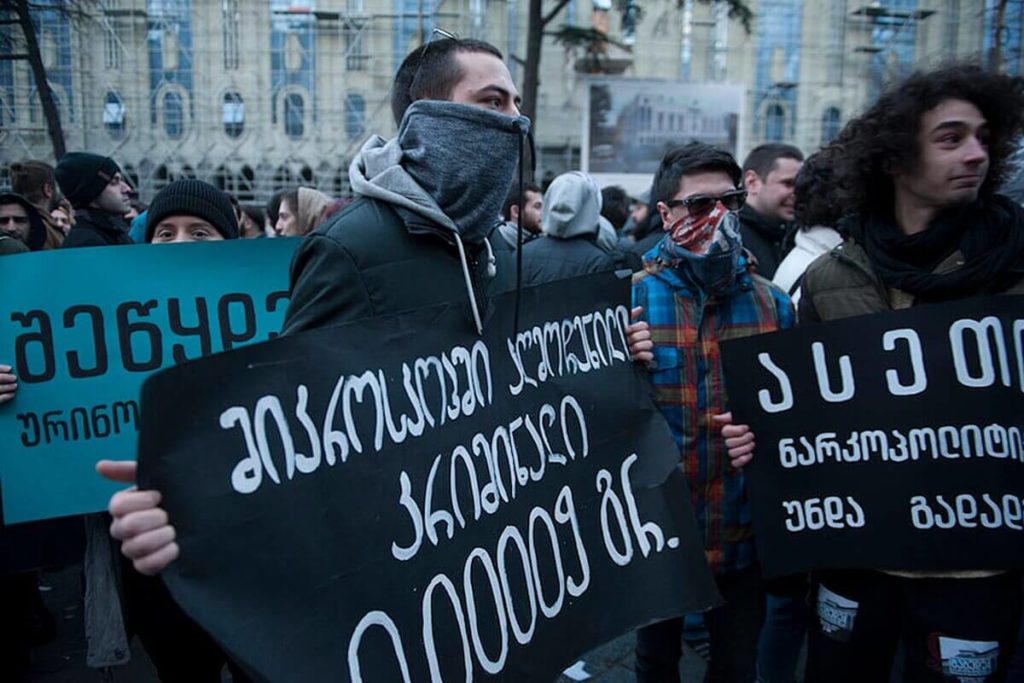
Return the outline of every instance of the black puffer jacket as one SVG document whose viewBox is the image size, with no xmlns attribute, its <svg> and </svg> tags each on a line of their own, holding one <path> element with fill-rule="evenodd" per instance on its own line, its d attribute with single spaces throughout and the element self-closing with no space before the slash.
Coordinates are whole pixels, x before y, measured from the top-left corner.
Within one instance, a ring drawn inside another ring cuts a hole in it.
<svg viewBox="0 0 1024 683">
<path fill-rule="evenodd" d="M 293 260 L 291 271 L 291 297 L 284 326 L 284 334 L 319 328 L 446 303 L 466 306 L 466 327 L 474 328 L 465 277 L 457 248 L 451 237 L 424 217 L 379 200 L 363 198 L 347 207 L 304 239 Z M 514 288 L 514 267 L 511 251 L 495 250 L 496 274 L 492 278 L 487 275 L 487 252 L 483 245 L 466 245 L 470 276 L 482 317 L 488 298 Z"/>
<path fill-rule="evenodd" d="M 592 273 L 609 271 L 629 267 L 623 254 L 606 251 L 596 244 L 596 236 L 581 236 L 569 239 L 558 239 L 550 237 L 539 238 L 524 246 L 523 251 L 523 285 L 534 285 L 566 279 Z"/>
<path fill-rule="evenodd" d="M 134 244 L 129 235 L 127 222 L 119 215 L 110 213 L 95 209 L 77 209 L 75 215 L 76 222 L 64 240 L 63 247 L 81 247 L 127 245 Z"/>
</svg>

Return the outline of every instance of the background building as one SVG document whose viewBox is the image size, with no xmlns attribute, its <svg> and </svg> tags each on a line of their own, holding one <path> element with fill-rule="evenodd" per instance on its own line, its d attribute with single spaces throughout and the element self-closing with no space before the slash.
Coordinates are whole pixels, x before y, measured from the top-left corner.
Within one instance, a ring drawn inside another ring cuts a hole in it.
<svg viewBox="0 0 1024 683">
<path fill-rule="evenodd" d="M 528 0 L 102 0 L 98 2 L 34 0 L 33 19 L 50 85 L 55 94 L 69 150 L 85 149 L 111 155 L 121 162 L 146 200 L 173 178 L 195 175 L 212 181 L 246 201 L 263 201 L 276 188 L 303 183 L 337 196 L 347 191 L 347 166 L 369 134 L 393 135 L 389 102 L 391 79 L 403 56 L 435 27 L 493 42 L 509 55 L 513 77 L 522 83 Z M 631 51 L 611 46 L 606 63 L 628 77 L 739 84 L 745 91 L 744 140 L 748 148 L 768 139 L 792 142 L 809 152 L 836 136 L 842 125 L 876 96 L 887 80 L 958 55 L 1000 60 L 1000 68 L 1020 73 L 1024 0 L 747 0 L 755 16 L 750 32 L 728 15 L 725 3 L 693 0 L 642 0 Z M 539 173 L 543 178 L 580 165 L 582 91 L 595 60 L 545 39 L 536 123 Z M 17 159 L 53 157 L 29 64 L 9 57 L 25 51 L 19 26 L 6 22 L 0 30 L 0 88 L 0 168 Z M 589 27 L 594 7 L 587 0 L 570 0 L 557 23 Z M 622 37 L 621 14 L 611 11 L 610 36 Z"/>
</svg>

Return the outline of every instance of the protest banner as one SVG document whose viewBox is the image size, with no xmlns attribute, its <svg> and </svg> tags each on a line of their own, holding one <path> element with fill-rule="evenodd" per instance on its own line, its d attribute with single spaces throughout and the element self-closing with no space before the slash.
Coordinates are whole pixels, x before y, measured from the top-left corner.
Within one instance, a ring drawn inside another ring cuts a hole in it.
<svg viewBox="0 0 1024 683">
<path fill-rule="evenodd" d="M 724 343 L 721 349 L 735 422 L 751 424 L 757 444 L 749 480 L 756 540 L 763 569 L 768 577 L 822 568 L 861 568 L 918 570 L 1010 569 L 1024 567 L 1024 297 L 1001 296 L 931 305 L 801 327 L 794 330 Z"/>
<path fill-rule="evenodd" d="M 628 282 L 605 274 L 523 290 L 519 333 L 513 335 L 514 292 L 493 299 L 482 338 L 473 331 L 468 305 L 449 305 L 294 335 L 180 366 L 152 376 L 144 386 L 138 485 L 159 490 L 176 533 L 181 555 L 162 575 L 176 600 L 255 680 L 362 681 L 495 680 L 550 683 L 577 655 L 640 624 L 710 607 L 717 599 L 693 518 L 676 447 L 627 348 Z"/>
<path fill-rule="evenodd" d="M 271 338 L 280 330 L 288 300 L 288 265 L 299 240 L 276 239 L 195 244 L 150 245 L 43 252 L 4 259 L 0 270 L 0 363 L 13 366 L 20 384 L 14 401 L 0 407 L 0 493 L 3 523 L 10 524 L 102 510 L 121 485 L 98 478 L 93 467 L 99 458 L 135 459 L 137 445 L 140 391 L 143 380 L 154 371 L 193 358 Z"/>
</svg>

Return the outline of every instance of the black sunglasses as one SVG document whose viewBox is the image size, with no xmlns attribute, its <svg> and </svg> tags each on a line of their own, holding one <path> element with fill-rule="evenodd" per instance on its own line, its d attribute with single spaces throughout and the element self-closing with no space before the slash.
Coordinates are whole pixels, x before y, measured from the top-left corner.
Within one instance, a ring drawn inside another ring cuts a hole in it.
<svg viewBox="0 0 1024 683">
<path fill-rule="evenodd" d="M 697 195 L 683 199 L 665 201 L 666 207 L 673 208 L 684 206 L 691 214 L 700 215 L 710 212 L 719 201 L 730 211 L 737 211 L 744 205 L 747 195 L 746 190 L 738 189 L 717 196 Z"/>
</svg>

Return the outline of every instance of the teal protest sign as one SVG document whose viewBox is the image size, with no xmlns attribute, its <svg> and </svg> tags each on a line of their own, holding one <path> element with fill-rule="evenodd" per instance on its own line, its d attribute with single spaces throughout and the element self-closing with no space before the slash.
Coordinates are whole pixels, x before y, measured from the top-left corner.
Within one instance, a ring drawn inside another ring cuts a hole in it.
<svg viewBox="0 0 1024 683">
<path fill-rule="evenodd" d="M 273 239 L 214 243 L 82 249 L 20 255 L 0 260 L 0 364 L 12 365 L 20 381 L 15 400 L 0 406 L 0 493 L 3 523 L 9 524 L 102 510 L 119 485 L 103 480 L 93 470 L 98 459 L 135 459 L 138 433 L 140 387 L 152 372 L 187 360 L 273 338 L 280 329 L 288 302 L 288 265 L 299 240 Z"/>
</svg>

